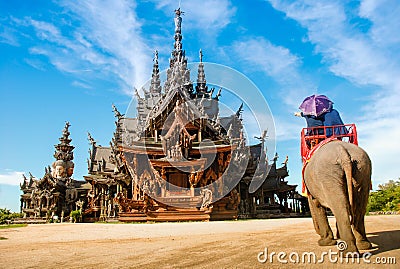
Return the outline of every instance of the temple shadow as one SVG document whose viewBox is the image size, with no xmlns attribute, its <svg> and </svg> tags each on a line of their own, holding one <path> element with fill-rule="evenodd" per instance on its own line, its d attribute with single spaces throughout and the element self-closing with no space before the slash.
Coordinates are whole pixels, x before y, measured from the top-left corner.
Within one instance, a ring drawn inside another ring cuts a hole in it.
<svg viewBox="0 0 400 269">
<path fill-rule="evenodd" d="M 394 230 L 390 231 L 385 231 L 372 233 L 368 233 L 367 236 L 371 243 L 372 243 L 378 246 L 373 246 L 373 248 L 369 252 L 374 255 L 392 250 L 399 249 L 400 249 L 400 230 Z"/>
</svg>

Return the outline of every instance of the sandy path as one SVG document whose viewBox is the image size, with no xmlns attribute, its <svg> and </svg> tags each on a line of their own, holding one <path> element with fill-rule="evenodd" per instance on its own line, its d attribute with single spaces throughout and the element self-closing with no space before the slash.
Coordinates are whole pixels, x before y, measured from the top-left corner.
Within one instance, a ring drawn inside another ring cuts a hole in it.
<svg viewBox="0 0 400 269">
<path fill-rule="evenodd" d="M 295 250 L 300 256 L 305 252 L 314 251 L 318 260 L 323 251 L 337 251 L 336 247 L 319 247 L 317 243 L 318 237 L 314 232 L 311 219 L 278 219 L 239 221 L 138 224 L 65 224 L 31 225 L 25 228 L 0 230 L 0 237 L 6 237 L 8 240 L 0 240 L 0 268 L 166 268 L 338 268 L 398 268 L 400 261 L 400 216 L 371 216 L 366 218 L 366 226 L 369 237 L 376 247 L 372 250 L 371 264 L 360 263 L 355 265 L 331 263 L 326 255 L 324 264 L 296 263 L 290 262 L 288 256 L 283 258 L 288 264 L 279 263 L 275 255 L 273 262 L 259 263 L 256 256 L 268 246 L 268 252 L 285 252 L 289 254 Z M 398 265 L 377 264 L 377 259 L 386 259 L 394 256 Z M 334 228 L 334 218 L 329 220 Z"/>
</svg>

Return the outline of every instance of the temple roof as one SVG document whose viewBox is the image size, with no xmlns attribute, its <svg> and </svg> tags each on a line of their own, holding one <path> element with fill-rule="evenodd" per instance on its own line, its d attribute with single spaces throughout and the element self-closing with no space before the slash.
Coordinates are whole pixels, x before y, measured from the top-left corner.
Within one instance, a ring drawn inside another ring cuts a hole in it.
<svg viewBox="0 0 400 269">
<path fill-rule="evenodd" d="M 111 162 L 113 154 L 112 151 L 111 147 L 107 147 L 99 146 L 95 145 L 92 150 L 91 163 L 91 168 L 90 172 L 94 173 L 95 172 L 99 172 L 114 171 L 115 167 L 115 165 Z"/>
<path fill-rule="evenodd" d="M 61 160 L 66 162 L 69 161 L 73 160 L 73 151 L 74 147 L 69 143 L 73 140 L 68 136 L 70 135 L 69 128 L 71 126 L 69 122 L 66 122 L 62 135 L 59 139 L 60 143 L 56 145 L 55 146 L 56 150 L 54 154 L 54 156 L 57 160 Z"/>
</svg>

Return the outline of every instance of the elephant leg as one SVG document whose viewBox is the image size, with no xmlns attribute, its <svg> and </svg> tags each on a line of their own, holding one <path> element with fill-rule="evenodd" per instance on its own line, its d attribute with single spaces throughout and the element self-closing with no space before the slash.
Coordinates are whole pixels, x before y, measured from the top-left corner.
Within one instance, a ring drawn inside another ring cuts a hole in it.
<svg viewBox="0 0 400 269">
<path fill-rule="evenodd" d="M 354 219 L 354 233 L 356 240 L 356 244 L 358 249 L 365 250 L 372 248 L 372 244 L 370 242 L 367 238 L 365 231 L 364 219 L 364 215 L 360 216 L 356 216 Z"/>
<path fill-rule="evenodd" d="M 335 197 L 335 201 L 330 205 L 332 205 L 331 209 L 336 219 L 338 229 L 341 240 L 345 241 L 347 245 L 347 249 L 343 252 L 358 252 L 356 244 L 356 240 L 352 231 L 351 222 L 350 224 L 349 207 L 348 202 L 345 195 L 341 197 Z"/>
<path fill-rule="evenodd" d="M 340 239 L 340 235 L 339 231 L 338 224 L 336 221 L 336 238 L 339 239 Z"/>
<path fill-rule="evenodd" d="M 336 240 L 334 240 L 332 231 L 330 227 L 327 219 L 326 212 L 325 208 L 322 207 L 317 200 L 310 196 L 308 196 L 309 203 L 313 221 L 314 227 L 318 235 L 319 234 L 321 238 L 317 241 L 320 246 L 329 246 L 334 245 L 336 244 Z"/>
<path fill-rule="evenodd" d="M 365 226 L 364 217 L 365 216 L 368 199 L 369 186 L 363 187 L 365 188 L 360 189 L 356 198 L 358 202 L 354 204 L 355 208 L 354 221 L 353 226 L 354 224 L 354 228 L 353 230 L 356 241 L 357 248 L 364 250 L 369 249 L 373 246 L 372 245 L 367 238 L 365 230 Z"/>
</svg>

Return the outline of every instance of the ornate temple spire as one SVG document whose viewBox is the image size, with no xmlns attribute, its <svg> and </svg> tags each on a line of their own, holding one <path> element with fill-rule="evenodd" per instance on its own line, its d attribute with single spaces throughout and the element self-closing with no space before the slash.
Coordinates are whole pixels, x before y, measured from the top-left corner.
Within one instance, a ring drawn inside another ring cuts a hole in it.
<svg viewBox="0 0 400 269">
<path fill-rule="evenodd" d="M 202 63 L 203 55 L 202 51 L 200 48 L 199 54 L 200 62 L 198 68 L 198 75 L 197 79 L 196 94 L 208 92 L 207 91 L 206 80 L 205 76 L 204 67 L 203 61 Z"/>
<path fill-rule="evenodd" d="M 179 8 L 175 10 L 175 16 L 174 20 L 175 26 L 175 45 L 177 46 L 174 46 L 175 50 L 178 50 L 182 48 L 183 47 L 178 45 L 181 44 L 182 37 L 181 26 L 182 21 L 181 14 L 183 15 L 185 13 L 179 9 L 181 8 Z"/>
<path fill-rule="evenodd" d="M 74 146 L 70 145 L 70 142 L 73 140 L 69 138 L 70 133 L 69 131 L 70 123 L 67 121 L 63 130 L 62 136 L 59 139 L 60 143 L 56 145 L 55 146 L 56 150 L 54 154 L 54 157 L 58 160 L 66 161 L 70 161 L 73 160 L 73 152 Z"/>
<path fill-rule="evenodd" d="M 59 138 L 60 142 L 59 144 L 55 145 L 56 150 L 53 156 L 57 159 L 52 165 L 53 170 L 51 175 L 55 178 L 60 179 L 70 178 L 72 176 L 74 168 L 74 163 L 72 162 L 73 158 L 73 152 L 74 146 L 70 145 L 71 140 L 69 137 L 70 133 L 69 131 L 70 123 L 67 121 L 63 130 L 62 137 Z"/>
<path fill-rule="evenodd" d="M 115 116 L 118 120 L 122 119 L 124 116 L 124 114 L 121 114 L 118 110 L 114 104 L 112 104 L 112 108 Z"/>
<path fill-rule="evenodd" d="M 175 10 L 175 16 L 174 20 L 175 26 L 174 41 L 175 39 L 174 47 L 174 51 L 173 49 L 171 57 L 172 56 L 170 60 L 170 67 L 171 67 L 177 62 L 187 63 L 186 62 L 185 56 L 185 52 L 182 48 L 182 36 L 181 27 L 182 19 L 181 15 L 185 13 L 179 9 L 181 8 L 179 8 Z"/>
<path fill-rule="evenodd" d="M 114 104 L 112 104 L 112 108 L 115 116 L 117 120 L 115 121 L 116 129 L 114 133 L 114 138 L 113 136 L 112 141 L 115 146 L 120 143 L 122 143 L 122 126 L 123 124 L 121 120 L 122 119 L 124 118 L 124 114 L 121 114 L 118 110 Z"/>
<path fill-rule="evenodd" d="M 96 144 L 96 141 L 95 140 L 91 135 L 89 132 L 87 132 L 88 138 L 89 143 L 93 146 L 97 145 Z"/>
<path fill-rule="evenodd" d="M 253 137 L 261 141 L 261 147 L 260 162 L 266 163 L 265 162 L 267 161 L 266 156 L 265 142 L 267 137 L 267 134 L 268 130 L 264 130 L 261 136 L 259 137 L 255 136 Z"/>
<path fill-rule="evenodd" d="M 175 16 L 174 20 L 175 24 L 174 43 L 174 48 L 171 53 L 171 57 L 169 60 L 170 65 L 167 71 L 167 79 L 164 85 L 164 92 L 167 93 L 172 89 L 185 89 L 189 94 L 193 94 L 193 84 L 190 79 L 190 71 L 187 67 L 187 60 L 185 56 L 185 52 L 182 48 L 182 43 L 181 24 L 182 20 L 181 15 L 185 13 L 179 8 L 175 10 Z"/>
<path fill-rule="evenodd" d="M 151 83 L 150 88 L 150 93 L 154 94 L 155 93 L 161 93 L 161 83 L 159 74 L 158 59 L 158 52 L 156 49 L 155 53 L 153 61 L 154 61 L 153 68 Z"/>
</svg>

